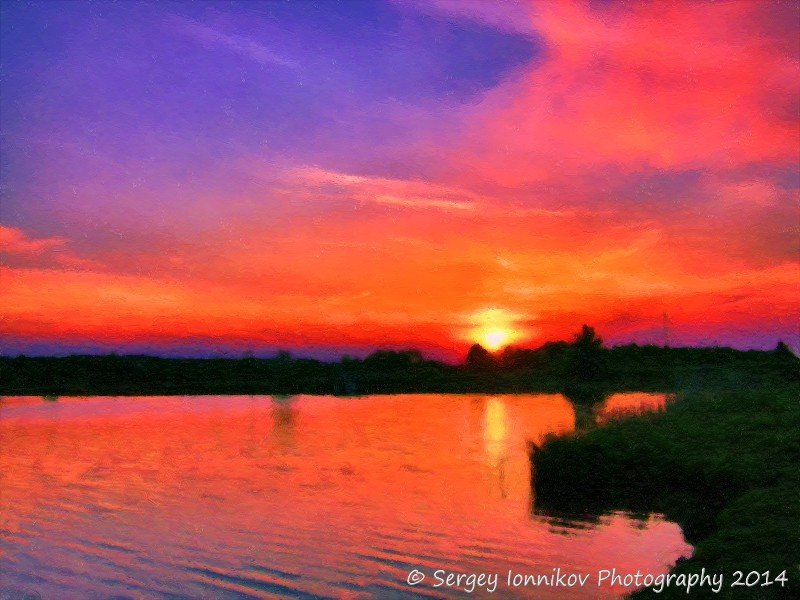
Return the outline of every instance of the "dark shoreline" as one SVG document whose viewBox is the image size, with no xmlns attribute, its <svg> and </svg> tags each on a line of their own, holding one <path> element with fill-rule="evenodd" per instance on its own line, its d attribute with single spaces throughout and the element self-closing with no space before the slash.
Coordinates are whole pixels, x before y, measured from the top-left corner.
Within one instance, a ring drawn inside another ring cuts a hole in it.
<svg viewBox="0 0 800 600">
<path fill-rule="evenodd" d="M 549 512 L 582 514 L 616 510 L 639 512 L 661 512 L 681 525 L 688 542 L 695 546 L 694 556 L 678 563 L 671 573 L 724 573 L 726 585 L 718 595 L 706 590 L 694 590 L 692 597 L 771 598 L 796 598 L 800 585 L 800 386 L 795 383 L 759 388 L 681 393 L 665 413 L 639 416 L 579 435 L 551 440 L 532 455 L 537 508 Z M 773 579 L 785 570 L 788 581 L 786 586 L 731 587 L 734 571 L 769 573 Z M 686 591 L 679 588 L 657 593 L 645 589 L 633 595 L 637 598 L 686 597 Z"/>
<path fill-rule="evenodd" d="M 800 361 L 784 345 L 773 351 L 741 351 L 728 348 L 668 348 L 635 345 L 612 348 L 593 348 L 588 352 L 575 344 L 554 341 L 534 350 L 511 348 L 495 356 L 471 353 L 464 365 L 453 365 L 426 359 L 417 351 L 378 351 L 364 359 L 344 358 L 337 363 L 291 357 L 287 352 L 272 358 L 179 359 L 129 355 L 46 357 L 0 357 L 0 395 L 100 395 L 287 394 L 355 395 L 386 393 L 497 393 L 564 392 L 578 404 L 591 404 L 610 391 L 665 391 L 714 387 L 735 389 L 743 384 L 768 386 L 777 381 L 798 380 Z"/>
</svg>

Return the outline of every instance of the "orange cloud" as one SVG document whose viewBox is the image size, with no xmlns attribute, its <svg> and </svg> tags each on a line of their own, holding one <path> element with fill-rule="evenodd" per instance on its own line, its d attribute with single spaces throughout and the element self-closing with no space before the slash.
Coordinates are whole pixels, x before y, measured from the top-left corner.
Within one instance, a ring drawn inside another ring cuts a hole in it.
<svg viewBox="0 0 800 600">
<path fill-rule="evenodd" d="M 508 317 L 501 329 L 511 331 L 510 340 L 527 346 L 567 336 L 583 321 L 595 323 L 612 339 L 660 324 L 663 311 L 689 331 L 720 329 L 743 322 L 789 327 L 798 314 L 797 263 L 788 262 L 766 269 L 732 268 L 722 256 L 689 269 L 674 257 L 656 225 L 615 225 L 600 219 L 589 225 L 585 216 L 553 219 L 497 214 L 476 222 L 473 216 L 450 215 L 450 228 L 437 228 L 422 214 L 398 220 L 391 212 L 367 212 L 356 219 L 339 216 L 318 223 L 303 221 L 276 238 L 240 230 L 230 239 L 216 239 L 216 261 L 190 278 L 168 272 L 144 275 L 21 268 L 3 268 L 0 313 L 4 334 L 35 339 L 166 342 L 170 340 L 203 339 L 246 346 L 335 347 L 418 346 L 443 357 L 459 357 L 474 338 L 476 316 L 489 307 Z"/>
</svg>

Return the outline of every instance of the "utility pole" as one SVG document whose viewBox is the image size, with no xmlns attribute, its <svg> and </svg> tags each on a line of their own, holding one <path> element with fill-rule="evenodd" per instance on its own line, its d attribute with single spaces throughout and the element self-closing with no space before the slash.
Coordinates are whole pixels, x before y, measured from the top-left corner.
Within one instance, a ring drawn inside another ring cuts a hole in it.
<svg viewBox="0 0 800 600">
<path fill-rule="evenodd" d="M 669 348 L 669 336 L 670 332 L 669 327 L 670 321 L 667 313 L 665 312 L 663 315 L 663 324 L 664 346 L 665 348 Z"/>
</svg>

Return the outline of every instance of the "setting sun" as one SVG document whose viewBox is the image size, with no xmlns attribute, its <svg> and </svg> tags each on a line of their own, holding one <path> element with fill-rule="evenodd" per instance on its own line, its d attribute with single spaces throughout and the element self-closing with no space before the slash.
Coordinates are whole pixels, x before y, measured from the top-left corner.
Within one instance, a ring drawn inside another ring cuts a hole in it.
<svg viewBox="0 0 800 600">
<path fill-rule="evenodd" d="M 479 340 L 479 343 L 489 350 L 494 351 L 498 350 L 508 344 L 513 335 L 512 331 L 504 329 L 489 329 L 482 333 Z"/>
<path fill-rule="evenodd" d="M 527 332 L 520 328 L 519 324 L 521 319 L 520 315 L 516 314 L 504 309 L 496 308 L 490 308 L 473 313 L 469 319 L 473 326 L 468 335 L 469 340 L 482 346 L 492 352 L 496 351 L 527 336 Z"/>
</svg>

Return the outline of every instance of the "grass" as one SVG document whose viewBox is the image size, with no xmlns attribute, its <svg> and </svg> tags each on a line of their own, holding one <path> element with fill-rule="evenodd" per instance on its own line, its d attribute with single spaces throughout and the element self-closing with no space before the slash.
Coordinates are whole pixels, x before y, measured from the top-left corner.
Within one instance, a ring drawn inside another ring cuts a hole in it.
<svg viewBox="0 0 800 600">
<path fill-rule="evenodd" d="M 540 508 L 584 512 L 613 509 L 662 512 L 682 526 L 688 541 L 695 546 L 694 556 L 677 564 L 673 573 L 696 573 L 701 571 L 725 574 L 725 587 L 718 595 L 709 590 L 694 592 L 692 597 L 775 598 L 800 597 L 800 392 L 800 385 L 786 384 L 767 388 L 718 391 L 700 390 L 679 394 L 678 399 L 665 413 L 636 417 L 575 437 L 550 440 L 535 456 L 536 495 Z M 728 588 L 736 571 L 770 571 L 772 578 L 785 569 L 789 584 L 750 588 Z M 685 590 L 672 588 L 660 594 L 644 589 L 636 597 L 686 597 Z"/>
</svg>

